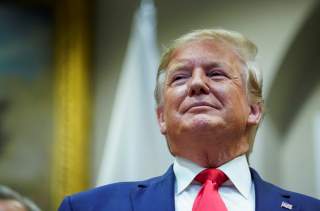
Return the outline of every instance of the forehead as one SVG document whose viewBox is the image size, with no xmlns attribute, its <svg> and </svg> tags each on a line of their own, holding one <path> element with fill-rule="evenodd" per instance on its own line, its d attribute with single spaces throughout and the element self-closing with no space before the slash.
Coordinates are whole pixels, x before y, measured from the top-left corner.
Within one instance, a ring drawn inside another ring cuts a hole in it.
<svg viewBox="0 0 320 211">
<path fill-rule="evenodd" d="M 188 42 L 183 44 L 174 50 L 171 55 L 170 61 L 168 64 L 168 70 L 173 69 L 174 66 L 182 64 L 187 64 L 200 65 L 204 63 L 218 63 L 224 64 L 228 66 L 233 66 L 238 65 L 242 63 L 242 61 L 239 56 L 236 52 L 231 46 L 226 43 L 221 42 L 223 41 L 218 41 L 210 39 L 205 39 L 201 40 L 197 40 Z"/>
</svg>

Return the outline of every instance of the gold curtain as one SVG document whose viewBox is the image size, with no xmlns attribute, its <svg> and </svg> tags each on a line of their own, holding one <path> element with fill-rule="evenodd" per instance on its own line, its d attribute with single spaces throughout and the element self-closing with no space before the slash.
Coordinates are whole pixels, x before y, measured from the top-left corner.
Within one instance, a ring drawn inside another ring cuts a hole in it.
<svg viewBox="0 0 320 211">
<path fill-rule="evenodd" d="M 55 130 L 55 140 L 53 148 L 52 191 L 53 210 L 57 210 L 56 209 L 65 195 L 81 191 L 88 188 L 89 172 L 89 160 L 90 156 L 89 141 L 91 120 L 90 117 L 90 71 L 89 73 L 90 47 L 90 3 L 88 0 L 56 0 L 55 17 L 56 17 L 55 34 L 55 48 L 55 82 L 54 86 L 55 106 L 55 120 L 54 124 Z"/>
</svg>

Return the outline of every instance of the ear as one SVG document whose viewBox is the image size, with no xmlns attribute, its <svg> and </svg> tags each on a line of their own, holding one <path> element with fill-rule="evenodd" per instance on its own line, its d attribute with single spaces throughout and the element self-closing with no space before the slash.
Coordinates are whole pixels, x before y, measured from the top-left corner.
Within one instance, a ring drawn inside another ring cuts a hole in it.
<svg viewBox="0 0 320 211">
<path fill-rule="evenodd" d="M 159 106 L 156 111 L 157 113 L 157 118 L 160 129 L 160 132 L 164 135 L 166 134 L 167 130 L 166 123 L 164 117 L 164 111 L 163 106 Z"/>
<path fill-rule="evenodd" d="M 248 125 L 258 125 L 262 117 L 262 107 L 261 103 L 256 103 L 251 105 L 250 106 L 250 112 L 248 118 L 248 122 L 247 120 Z"/>
</svg>

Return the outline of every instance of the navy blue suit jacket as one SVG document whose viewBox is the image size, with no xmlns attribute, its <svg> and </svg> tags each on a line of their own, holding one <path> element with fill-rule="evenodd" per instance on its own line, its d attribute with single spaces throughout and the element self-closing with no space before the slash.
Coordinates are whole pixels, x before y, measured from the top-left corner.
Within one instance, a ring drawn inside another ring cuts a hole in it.
<svg viewBox="0 0 320 211">
<path fill-rule="evenodd" d="M 165 174 L 159 177 L 152 178 L 148 180 L 139 182 L 130 182 L 118 183 L 107 185 L 66 197 L 60 206 L 59 211 L 175 211 L 174 198 L 174 187 L 175 177 L 171 166 Z M 320 211 L 320 201 L 316 199 L 300 194 L 284 190 L 262 180 L 258 174 L 251 168 L 251 173 L 255 188 L 256 211 L 283 211 L 287 210 L 298 211 Z"/>
</svg>

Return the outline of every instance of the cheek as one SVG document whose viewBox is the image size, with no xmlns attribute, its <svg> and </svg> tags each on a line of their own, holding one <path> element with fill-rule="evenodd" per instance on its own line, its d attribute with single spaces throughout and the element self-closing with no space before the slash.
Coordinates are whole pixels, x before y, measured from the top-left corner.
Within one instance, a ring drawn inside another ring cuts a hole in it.
<svg viewBox="0 0 320 211">
<path fill-rule="evenodd" d="M 246 93 L 240 90 L 238 90 L 234 92 L 234 93 L 231 97 L 232 102 L 231 102 L 234 106 L 235 111 L 236 111 L 243 114 L 243 118 L 246 119 L 250 112 L 250 106 L 247 99 Z"/>
<path fill-rule="evenodd" d="M 230 94 L 235 91 L 226 83 L 218 82 L 211 84 L 211 91 L 216 98 L 224 105 L 230 103 L 229 101 L 233 99 L 230 99 Z"/>
<path fill-rule="evenodd" d="M 179 106 L 185 97 L 187 92 L 185 86 L 178 86 L 180 87 L 169 88 L 165 94 L 164 98 L 165 100 L 165 104 L 166 106 L 171 108 Z"/>
<path fill-rule="evenodd" d="M 168 129 L 171 128 L 175 128 L 175 126 L 181 119 L 180 107 L 182 103 L 185 98 L 185 93 L 186 93 L 182 87 L 177 87 L 173 88 L 168 88 L 164 96 L 164 119 L 166 123 Z"/>
<path fill-rule="evenodd" d="M 243 87 L 233 84 L 232 85 L 228 84 L 223 84 L 225 85 L 217 86 L 216 91 L 217 89 L 217 97 L 221 99 L 222 102 L 227 105 L 234 107 L 234 109 L 246 111 L 249 106 L 248 105 L 247 97 L 244 89 L 243 88 Z"/>
</svg>

